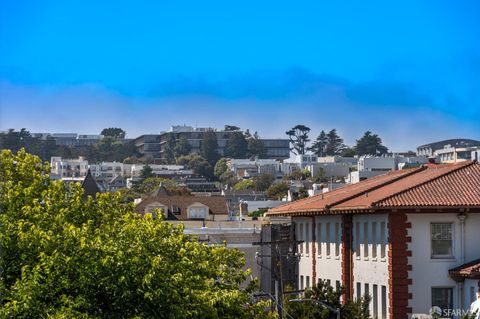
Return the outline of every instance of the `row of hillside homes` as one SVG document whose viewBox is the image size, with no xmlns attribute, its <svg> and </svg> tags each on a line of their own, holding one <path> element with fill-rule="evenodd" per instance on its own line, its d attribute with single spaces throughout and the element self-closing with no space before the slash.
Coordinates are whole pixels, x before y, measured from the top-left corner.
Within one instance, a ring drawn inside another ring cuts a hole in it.
<svg viewBox="0 0 480 319">
<path fill-rule="evenodd" d="M 118 162 L 103 162 L 95 164 L 90 164 L 84 157 L 80 157 L 71 159 L 59 157 L 52 157 L 50 162 L 51 170 L 51 178 L 56 179 L 84 178 L 89 170 L 98 183 L 107 183 L 119 177 L 127 182 L 132 179 L 138 178 L 141 174 L 142 169 L 146 166 L 143 164 L 126 164 Z M 184 177 L 193 175 L 193 171 L 188 169 L 181 165 L 160 165 L 150 164 L 152 171 L 156 176 L 168 178 L 180 177 Z"/>
<path fill-rule="evenodd" d="M 452 164 L 432 164 L 390 172 L 322 194 L 283 205 L 269 210 L 266 216 L 275 217 L 291 217 L 295 230 L 299 259 L 296 288 L 305 289 L 324 279 L 333 287 L 344 287 L 342 302 L 358 299 L 367 294 L 371 296 L 370 311 L 373 318 L 390 319 L 404 319 L 416 314 L 428 315 L 431 308 L 435 306 L 440 308 L 447 318 L 467 308 L 475 300 L 480 278 L 480 189 L 480 164 L 475 161 L 466 161 Z"/>
</svg>

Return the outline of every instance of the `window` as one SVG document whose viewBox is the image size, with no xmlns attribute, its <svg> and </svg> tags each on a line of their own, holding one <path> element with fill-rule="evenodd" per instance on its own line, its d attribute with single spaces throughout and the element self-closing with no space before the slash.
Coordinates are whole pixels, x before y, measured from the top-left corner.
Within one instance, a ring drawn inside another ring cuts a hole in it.
<svg viewBox="0 0 480 319">
<path fill-rule="evenodd" d="M 308 223 L 306 224 L 305 225 L 305 252 L 308 256 L 309 252 L 309 244 L 310 238 L 309 240 L 310 234 L 310 228 Z"/>
<path fill-rule="evenodd" d="M 336 282 L 336 291 L 340 291 L 341 287 L 340 281 L 338 279 Z"/>
<path fill-rule="evenodd" d="M 357 222 L 355 228 L 355 239 L 356 247 L 355 252 L 356 250 L 356 256 L 359 257 L 360 257 L 360 224 L 361 223 Z"/>
<path fill-rule="evenodd" d="M 303 228 L 303 224 L 299 224 L 299 240 L 302 241 L 304 240 L 303 235 L 304 237 Z M 301 242 L 300 245 L 300 253 L 303 254 L 303 244 L 305 243 Z"/>
<path fill-rule="evenodd" d="M 360 300 L 361 298 L 361 283 L 357 282 L 356 296 L 357 300 Z"/>
<path fill-rule="evenodd" d="M 300 290 L 304 290 L 304 277 L 302 274 L 300 277 Z"/>
<path fill-rule="evenodd" d="M 431 223 L 431 252 L 432 258 L 449 258 L 453 257 L 453 252 L 452 248 L 453 246 L 452 225 L 454 224 L 448 223 Z"/>
<path fill-rule="evenodd" d="M 332 286 L 331 285 L 331 281 L 332 280 L 328 279 L 326 281 L 328 287 Z"/>
<path fill-rule="evenodd" d="M 322 225 L 320 222 L 317 226 L 317 236 L 318 256 L 320 257 L 322 253 Z"/>
<path fill-rule="evenodd" d="M 365 297 L 367 295 L 369 295 L 369 284 L 367 283 L 365 283 L 365 289 L 364 293 Z"/>
<path fill-rule="evenodd" d="M 326 223 L 326 255 L 329 256 L 330 256 L 330 246 L 331 242 L 330 231 L 330 223 Z"/>
<path fill-rule="evenodd" d="M 368 229 L 369 227 L 368 222 L 366 222 L 364 223 L 363 236 L 364 253 L 364 257 L 367 258 L 368 258 L 369 254 L 368 249 Z"/>
<path fill-rule="evenodd" d="M 375 283 L 373 286 L 373 290 L 372 294 L 373 294 L 372 298 L 373 304 L 373 319 L 378 319 L 378 287 Z"/>
<path fill-rule="evenodd" d="M 372 258 L 376 258 L 377 256 L 377 241 L 378 243 L 377 236 L 377 224 L 378 223 L 374 222 L 372 224 Z"/>
<path fill-rule="evenodd" d="M 381 222 L 380 228 L 380 232 L 381 250 L 381 257 L 382 259 L 386 257 L 386 224 L 385 222 Z"/>
<path fill-rule="evenodd" d="M 382 319 L 386 319 L 387 317 L 387 295 L 386 286 L 382 286 L 381 289 L 382 290 L 381 293 L 382 313 Z"/>
<path fill-rule="evenodd" d="M 340 227 L 339 223 L 335 223 L 335 255 L 337 258 L 340 254 Z"/>
<path fill-rule="evenodd" d="M 432 307 L 436 306 L 442 309 L 442 311 L 448 309 L 453 309 L 453 288 L 432 288 Z"/>
<path fill-rule="evenodd" d="M 190 220 L 191 219 L 203 219 L 207 217 L 207 208 L 205 207 L 190 207 L 188 210 Z"/>
<path fill-rule="evenodd" d="M 309 288 L 310 286 L 310 276 L 306 276 L 306 288 Z"/>
</svg>

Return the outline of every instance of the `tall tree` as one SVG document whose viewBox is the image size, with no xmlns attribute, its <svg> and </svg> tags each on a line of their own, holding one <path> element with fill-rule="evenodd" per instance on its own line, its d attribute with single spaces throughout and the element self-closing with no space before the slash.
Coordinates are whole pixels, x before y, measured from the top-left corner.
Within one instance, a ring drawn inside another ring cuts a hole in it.
<svg viewBox="0 0 480 319">
<path fill-rule="evenodd" d="M 230 125 L 225 125 L 224 127 L 224 131 L 236 131 L 240 130 L 240 128 L 236 126 Z"/>
<path fill-rule="evenodd" d="M 292 145 L 291 151 L 295 154 L 297 155 L 301 155 L 305 154 L 307 144 L 310 140 L 308 137 L 309 131 L 310 133 L 310 128 L 304 125 L 297 125 L 287 132 L 286 130 L 286 134 L 289 138 Z"/>
<path fill-rule="evenodd" d="M 332 130 L 328 132 L 326 136 L 327 138 L 327 144 L 325 148 L 325 154 L 331 156 L 337 155 L 341 155 L 343 151 L 346 147 L 343 142 L 343 140 L 338 134 L 336 130 L 337 129 L 332 129 Z"/>
<path fill-rule="evenodd" d="M 177 226 L 147 214 L 143 217 L 134 212 L 133 206 L 122 203 L 120 194 L 101 194 L 83 201 L 83 190 L 79 184 L 73 182 L 68 190 L 62 182 L 50 180 L 48 165 L 44 165 L 40 159 L 21 151 L 15 155 L 3 149 L 0 154 L 0 222 L 2 229 L 0 236 L 0 268 L 2 272 L 0 284 L 0 318 L 79 318 L 88 319 L 127 318 L 227 318 L 254 319 L 273 318 L 265 302 L 252 303 L 251 290 L 242 290 L 240 286 L 248 276 L 249 272 L 241 270 L 245 263 L 243 255 L 239 250 L 228 248 L 224 245 L 207 245 L 190 236 L 184 234 L 182 226 Z"/>
<path fill-rule="evenodd" d="M 263 173 L 253 178 L 254 186 L 255 190 L 260 191 L 265 191 L 271 186 L 275 179 L 272 175 L 267 173 Z"/>
<path fill-rule="evenodd" d="M 214 168 L 214 174 L 218 179 L 220 181 L 225 184 L 229 185 L 233 185 L 235 181 L 235 177 L 233 173 L 229 168 L 227 164 L 227 159 L 225 158 L 220 158 L 222 159 L 218 160 Z"/>
<path fill-rule="evenodd" d="M 310 150 L 315 154 L 320 157 L 322 157 L 326 155 L 326 147 L 328 143 L 328 139 L 326 134 L 324 130 L 322 130 L 317 138 L 309 149 Z"/>
<path fill-rule="evenodd" d="M 102 130 L 100 134 L 102 135 L 111 137 L 116 138 L 121 138 L 121 139 L 125 138 L 127 132 L 120 128 L 115 128 L 111 127 L 113 128 L 106 128 Z"/>
<path fill-rule="evenodd" d="M 388 153 L 388 149 L 386 146 L 382 145 L 382 141 L 380 137 L 376 134 L 372 134 L 372 131 L 366 131 L 360 139 L 355 142 L 357 142 L 354 148 L 357 155 L 382 155 Z"/>
<path fill-rule="evenodd" d="M 218 151 L 218 144 L 217 137 L 214 131 L 208 131 L 203 134 L 203 138 L 201 142 L 200 153 L 201 156 L 208 161 L 209 164 L 213 167 L 216 163 L 220 157 Z"/>
<path fill-rule="evenodd" d="M 188 141 L 185 137 L 181 137 L 179 141 L 176 143 L 175 150 L 175 157 L 177 158 L 181 156 L 189 155 L 191 151 L 191 146 Z"/>
<path fill-rule="evenodd" d="M 163 152 L 162 156 L 166 161 L 169 165 L 175 163 L 175 148 L 177 143 L 176 138 L 174 133 L 171 132 L 166 134 L 166 139 L 165 144 L 161 147 L 163 147 Z"/>
<path fill-rule="evenodd" d="M 226 143 L 224 156 L 236 159 L 242 159 L 247 157 L 247 149 L 248 145 L 246 140 L 242 132 L 233 132 L 230 136 Z"/>
<path fill-rule="evenodd" d="M 185 165 L 194 171 L 194 173 L 210 179 L 214 177 L 214 173 L 212 167 L 206 159 L 201 156 L 197 154 L 190 154 L 190 155 L 179 157 L 176 162 L 180 165 Z"/>
<path fill-rule="evenodd" d="M 155 176 L 153 172 L 153 170 L 151 166 L 147 164 L 146 166 L 145 164 L 140 172 L 140 177 L 144 179 Z"/>
<path fill-rule="evenodd" d="M 248 138 L 246 134 L 245 137 L 247 140 L 247 157 L 252 158 L 250 157 L 266 158 L 267 156 L 267 151 L 263 142 L 260 138 L 257 132 L 256 132 Z"/>
</svg>

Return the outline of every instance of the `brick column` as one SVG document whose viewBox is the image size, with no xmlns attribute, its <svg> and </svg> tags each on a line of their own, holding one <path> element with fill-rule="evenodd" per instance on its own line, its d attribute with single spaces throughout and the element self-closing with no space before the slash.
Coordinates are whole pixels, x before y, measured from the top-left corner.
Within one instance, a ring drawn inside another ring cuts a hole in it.
<svg viewBox="0 0 480 319">
<path fill-rule="evenodd" d="M 408 248 L 408 243 L 412 241 L 408 234 L 408 229 L 411 228 L 411 224 L 407 222 L 407 214 L 399 212 L 389 212 L 389 240 L 388 263 L 389 277 L 389 309 L 390 319 L 407 319 L 412 310 L 408 306 L 409 300 L 413 298 L 409 291 L 409 287 L 412 283 L 408 276 L 408 272 L 412 270 L 412 266 L 408 264 L 408 257 L 412 255 Z"/>
<path fill-rule="evenodd" d="M 315 286 L 317 281 L 316 276 L 316 229 L 315 216 L 312 216 L 312 230 L 311 228 L 312 234 L 312 243 L 311 247 L 312 251 L 312 287 L 314 284 Z"/>
<path fill-rule="evenodd" d="M 348 301 L 353 299 L 353 267 L 352 234 L 352 215 L 350 214 L 348 215 L 342 215 L 342 228 L 341 245 L 342 243 L 341 252 L 342 259 L 341 264 L 341 275 L 342 285 L 344 289 L 342 296 L 342 303 L 346 303 Z"/>
</svg>

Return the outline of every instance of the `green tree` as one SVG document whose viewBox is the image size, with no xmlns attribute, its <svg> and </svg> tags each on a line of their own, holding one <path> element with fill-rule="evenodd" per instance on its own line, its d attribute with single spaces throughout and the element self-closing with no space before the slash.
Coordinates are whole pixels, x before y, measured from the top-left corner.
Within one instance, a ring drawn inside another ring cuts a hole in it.
<svg viewBox="0 0 480 319">
<path fill-rule="evenodd" d="M 309 131 L 310 133 L 310 128 L 304 125 L 297 125 L 288 131 L 286 131 L 286 134 L 289 138 L 292 145 L 291 151 L 295 154 L 298 155 L 303 155 L 307 149 L 306 145 L 310 140 L 308 137 Z"/>
<path fill-rule="evenodd" d="M 224 156 L 236 159 L 242 159 L 247 157 L 247 148 L 248 146 L 247 141 L 244 136 L 242 132 L 233 132 L 230 136 L 226 143 Z"/>
<path fill-rule="evenodd" d="M 255 190 L 260 191 L 266 191 L 272 184 L 275 178 L 270 174 L 266 173 L 263 173 L 253 178 L 254 188 Z"/>
<path fill-rule="evenodd" d="M 214 174 L 217 179 L 223 183 L 231 186 L 234 183 L 235 177 L 232 171 L 228 168 L 227 163 L 227 159 L 225 158 L 220 158 L 222 159 L 218 160 L 214 168 Z"/>
<path fill-rule="evenodd" d="M 255 157 L 262 158 L 266 158 L 267 156 L 267 151 L 263 142 L 259 137 L 258 133 L 256 132 L 255 132 L 252 137 L 249 133 L 249 138 L 246 133 L 245 136 L 246 140 L 247 138 L 247 152 L 246 156 L 249 158 Z"/>
<path fill-rule="evenodd" d="M 100 134 L 106 136 L 123 139 L 126 135 L 126 131 L 120 128 L 106 128 L 102 130 Z"/>
<path fill-rule="evenodd" d="M 298 169 L 297 169 L 284 176 L 284 180 L 306 180 L 310 178 L 311 176 L 311 172 L 307 169 L 302 169 L 304 170 Z"/>
<path fill-rule="evenodd" d="M 0 220 L 2 227 L 0 234 L 0 268 L 2 272 L 0 284 L 0 318 L 82 318 L 86 319 L 125 318 L 272 318 L 264 303 L 252 303 L 250 290 L 239 289 L 250 272 L 241 270 L 245 262 L 243 255 L 240 251 L 222 246 L 206 245 L 183 233 L 183 226 L 178 226 L 153 218 L 150 213 L 143 217 L 133 212 L 133 206 L 123 204 L 118 193 L 99 194 L 96 198 L 83 199 L 83 190 L 79 184 L 73 184 L 67 189 L 61 181 L 49 181 L 49 165 L 44 165 L 39 158 L 21 151 L 15 155 L 5 150 L 0 153 Z"/>
<path fill-rule="evenodd" d="M 388 153 L 388 148 L 382 145 L 382 141 L 380 137 L 376 134 L 371 134 L 373 133 L 367 130 L 360 139 L 356 141 L 356 145 L 354 148 L 357 155 L 380 155 Z"/>
<path fill-rule="evenodd" d="M 177 143 L 174 149 L 175 157 L 177 158 L 181 156 L 185 156 L 190 154 L 191 150 L 191 146 L 188 141 L 185 137 L 181 137 Z"/>
<path fill-rule="evenodd" d="M 326 134 L 324 130 L 322 130 L 317 138 L 309 149 L 310 150 L 315 154 L 320 157 L 322 157 L 326 155 L 326 147 L 328 143 L 328 139 Z"/>
<path fill-rule="evenodd" d="M 170 132 L 166 134 L 166 141 L 163 147 L 162 158 L 165 159 L 168 164 L 172 164 L 175 163 L 175 150 L 177 142 L 176 141 L 175 134 Z"/>
<path fill-rule="evenodd" d="M 288 194 L 289 186 L 286 182 L 282 182 L 278 183 L 274 183 L 267 189 L 266 194 L 269 199 L 278 200 L 280 200 L 284 198 Z"/>
<path fill-rule="evenodd" d="M 203 134 L 203 138 L 201 144 L 200 150 L 200 154 L 203 158 L 207 160 L 209 164 L 213 167 L 220 157 L 218 151 L 218 144 L 217 137 L 214 131 L 208 131 Z"/>
<path fill-rule="evenodd" d="M 203 176 L 210 179 L 214 177 L 213 172 L 213 168 L 207 160 L 201 156 L 197 154 L 193 154 L 185 156 L 177 158 L 177 163 L 180 165 L 184 165 L 193 170 L 195 174 Z"/>
<path fill-rule="evenodd" d="M 144 179 L 155 176 L 155 175 L 151 166 L 147 164 L 146 166 L 145 164 L 140 172 L 140 177 Z"/>
<path fill-rule="evenodd" d="M 240 128 L 236 126 L 230 125 L 225 125 L 224 127 L 224 131 L 236 131 L 240 130 Z"/>
<path fill-rule="evenodd" d="M 242 180 L 236 183 L 233 187 L 234 190 L 239 190 L 254 189 L 255 186 L 253 181 L 249 179 L 245 179 L 247 180 Z"/>
<path fill-rule="evenodd" d="M 346 147 L 343 142 L 343 140 L 338 134 L 336 130 L 337 129 L 333 129 L 326 134 L 327 142 L 326 146 L 325 147 L 325 155 L 333 156 L 336 155 L 341 155 L 343 151 Z"/>
</svg>

